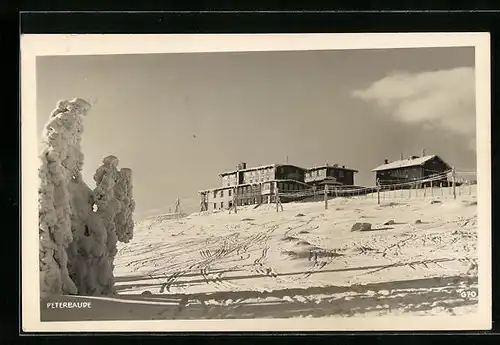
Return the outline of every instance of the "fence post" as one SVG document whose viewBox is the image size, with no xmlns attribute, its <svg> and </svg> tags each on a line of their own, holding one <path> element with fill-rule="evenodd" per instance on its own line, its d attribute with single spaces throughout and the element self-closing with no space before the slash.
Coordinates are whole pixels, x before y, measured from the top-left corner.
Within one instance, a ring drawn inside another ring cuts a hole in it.
<svg viewBox="0 0 500 345">
<path fill-rule="evenodd" d="M 435 183 L 431 182 L 431 197 L 435 196 L 434 195 L 434 184 Z"/>
<path fill-rule="evenodd" d="M 455 167 L 452 167 L 452 190 L 454 199 L 456 199 L 456 180 Z"/>
<path fill-rule="evenodd" d="M 378 178 L 377 180 L 377 200 L 379 206 L 380 204 L 380 182 Z"/>
<path fill-rule="evenodd" d="M 237 188 L 234 188 L 233 191 L 233 204 L 235 215 L 237 212 Z"/>
<path fill-rule="evenodd" d="M 324 198 L 325 210 L 328 209 L 328 187 L 325 183 L 324 190 Z"/>
<path fill-rule="evenodd" d="M 180 199 L 178 198 L 176 199 L 175 210 L 175 218 L 178 219 L 179 219 L 180 215 Z"/>
<path fill-rule="evenodd" d="M 471 191 L 472 187 L 472 184 L 469 180 L 468 186 L 469 184 L 469 195 L 471 195 L 472 189 Z"/>
<path fill-rule="evenodd" d="M 279 210 L 279 201 L 280 203 L 279 197 L 279 193 L 277 184 L 276 183 L 275 190 L 275 196 L 276 212 L 280 211 Z"/>
<path fill-rule="evenodd" d="M 443 184 L 444 183 L 440 182 L 440 189 L 441 195 L 443 198 Z"/>
<path fill-rule="evenodd" d="M 200 206 L 201 212 L 207 211 L 208 209 L 207 210 L 206 199 L 206 195 L 205 193 L 201 193 L 200 196 Z"/>
</svg>

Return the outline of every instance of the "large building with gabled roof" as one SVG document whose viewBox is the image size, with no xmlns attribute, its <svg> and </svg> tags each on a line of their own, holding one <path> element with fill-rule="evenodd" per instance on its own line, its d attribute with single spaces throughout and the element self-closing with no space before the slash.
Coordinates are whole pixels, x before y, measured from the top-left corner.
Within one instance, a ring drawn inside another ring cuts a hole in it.
<svg viewBox="0 0 500 345">
<path fill-rule="evenodd" d="M 235 202 L 239 206 L 274 202 L 276 190 L 290 194 L 317 187 L 323 188 L 325 184 L 334 186 L 346 184 L 353 184 L 353 174 L 358 171 L 341 166 L 327 165 L 307 169 L 291 164 L 272 164 L 248 168 L 246 163 L 239 163 L 236 169 L 218 174 L 220 179 L 220 187 L 204 190 L 199 192 L 201 199 L 201 210 L 227 209 L 232 207 Z M 282 197 L 281 202 L 292 201 L 292 197 Z"/>
</svg>

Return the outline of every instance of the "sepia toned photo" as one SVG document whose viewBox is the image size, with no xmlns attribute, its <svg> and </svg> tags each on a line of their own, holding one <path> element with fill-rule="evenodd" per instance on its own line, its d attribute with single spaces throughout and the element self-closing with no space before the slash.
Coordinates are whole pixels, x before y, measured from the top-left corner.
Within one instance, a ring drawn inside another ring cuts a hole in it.
<svg viewBox="0 0 500 345">
<path fill-rule="evenodd" d="M 25 35 L 21 42 L 22 73 L 23 245 L 23 323 L 25 331 L 152 331 L 463 330 L 491 328 L 490 119 L 489 36 L 477 33 L 435 34 L 220 35 Z"/>
</svg>

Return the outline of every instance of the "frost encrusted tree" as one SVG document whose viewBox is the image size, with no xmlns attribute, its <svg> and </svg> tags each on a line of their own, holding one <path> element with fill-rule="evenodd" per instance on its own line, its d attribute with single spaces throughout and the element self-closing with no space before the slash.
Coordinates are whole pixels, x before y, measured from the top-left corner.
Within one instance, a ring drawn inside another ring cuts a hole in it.
<svg viewBox="0 0 500 345">
<path fill-rule="evenodd" d="M 114 268 L 114 261 L 117 251 L 117 241 L 124 242 L 128 242 L 133 236 L 133 225 L 132 213 L 135 207 L 135 203 L 132 197 L 132 173 L 130 169 L 126 168 L 118 170 L 119 159 L 114 156 L 108 156 L 103 161 L 103 165 L 98 168 L 94 176 L 96 187 L 93 194 L 93 201 L 97 208 L 97 213 L 100 217 L 106 230 L 107 236 L 106 247 L 107 261 L 109 265 L 106 278 L 106 282 L 101 281 L 104 294 L 114 294 L 114 278 L 112 272 Z"/>
<path fill-rule="evenodd" d="M 69 190 L 68 186 L 71 180 L 80 180 L 83 161 L 83 155 L 80 149 L 81 135 L 83 130 L 82 117 L 86 115 L 91 106 L 88 102 L 78 98 L 71 101 L 59 101 L 57 107 L 51 114 L 43 132 L 42 149 L 40 156 L 41 163 L 39 170 L 39 221 L 40 287 L 42 296 L 53 294 L 77 294 L 77 288 L 69 275 L 66 249 L 73 240 L 73 236 L 71 224 L 71 210 Z"/>
<path fill-rule="evenodd" d="M 132 174 L 130 169 L 125 168 L 118 170 L 118 158 L 114 156 L 107 156 L 94 175 L 97 187 L 92 191 L 82 180 L 83 155 L 80 148 L 82 130 L 82 118 L 90 108 L 90 104 L 80 98 L 72 101 L 60 101 L 50 117 L 43 134 L 43 149 L 40 156 L 41 164 L 39 171 L 39 224 L 40 246 L 40 284 L 42 297 L 55 294 L 108 295 L 114 293 L 113 261 L 117 251 L 116 245 L 117 241 L 128 242 L 133 236 L 133 222 L 132 215 L 135 205 L 132 195 Z"/>
<path fill-rule="evenodd" d="M 123 241 L 119 235 L 121 227 L 117 221 L 117 216 L 127 210 L 124 200 L 131 200 L 131 170 L 125 168 L 119 171 L 117 167 L 119 162 L 117 157 L 109 156 L 103 159 L 102 164 L 97 170 L 94 176 L 96 187 L 93 191 L 86 185 L 73 183 L 73 228 L 75 233 L 74 240 L 70 247 L 71 276 L 78 286 L 78 293 L 82 295 L 111 295 L 115 293 L 114 284 L 113 263 L 117 250 L 117 240 Z M 132 227 L 127 228 L 128 232 L 133 233 L 133 220 Z"/>
<path fill-rule="evenodd" d="M 115 196 L 121 205 L 119 213 L 116 214 L 114 222 L 115 221 L 116 230 L 118 241 L 128 243 L 133 237 L 134 222 L 133 221 L 133 213 L 135 209 L 135 202 L 132 196 L 132 170 L 127 168 L 123 168 L 119 171 L 119 175 L 114 190 Z"/>
</svg>

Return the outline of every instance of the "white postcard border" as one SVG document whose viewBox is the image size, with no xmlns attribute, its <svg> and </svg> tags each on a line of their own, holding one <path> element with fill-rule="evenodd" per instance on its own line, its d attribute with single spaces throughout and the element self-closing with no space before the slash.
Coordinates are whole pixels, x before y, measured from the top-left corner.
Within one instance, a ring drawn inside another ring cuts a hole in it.
<svg viewBox="0 0 500 345">
<path fill-rule="evenodd" d="M 22 158 L 22 330 L 28 332 L 117 331 L 121 332 L 246 331 L 297 331 L 430 330 L 485 330 L 491 328 L 491 190 L 490 87 L 490 33 L 359 33 L 355 34 L 230 34 L 107 35 L 21 35 L 21 116 Z M 478 255 L 479 305 L 477 314 L 464 316 L 432 316 L 362 317 L 344 318 L 340 317 L 320 318 L 228 320 L 175 320 L 40 322 L 38 255 L 38 239 L 35 233 L 38 225 L 37 208 L 37 191 L 38 179 L 36 117 L 36 56 L 59 55 L 140 54 L 245 51 L 274 51 L 409 48 L 430 47 L 460 47 L 475 46 L 477 151 L 478 207 Z"/>
</svg>

